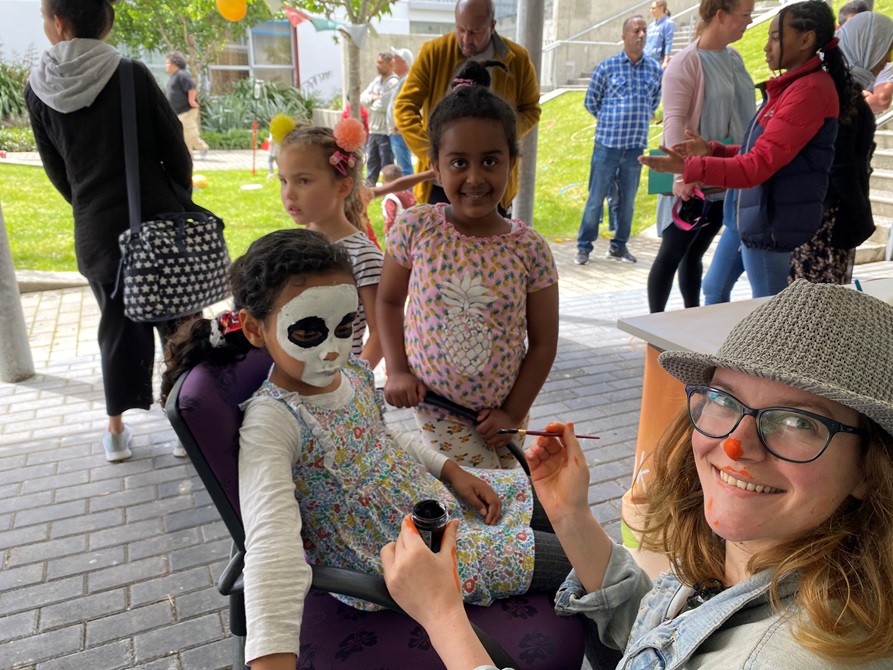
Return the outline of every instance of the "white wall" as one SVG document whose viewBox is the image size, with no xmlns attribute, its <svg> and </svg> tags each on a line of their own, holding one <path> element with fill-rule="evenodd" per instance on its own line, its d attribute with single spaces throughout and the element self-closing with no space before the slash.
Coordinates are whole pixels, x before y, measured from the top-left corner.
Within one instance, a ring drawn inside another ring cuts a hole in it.
<svg viewBox="0 0 893 670">
<path fill-rule="evenodd" d="M 3 61 L 10 62 L 18 62 L 30 52 L 36 57 L 50 46 L 44 34 L 40 0 L 0 0 L 0 55 Z"/>
<path fill-rule="evenodd" d="M 316 32 L 310 22 L 303 22 L 297 26 L 297 38 L 300 82 L 299 87 L 313 90 L 323 101 L 328 102 L 333 97 L 342 93 L 342 69 L 341 46 L 332 39 L 337 33 L 333 31 Z"/>
</svg>

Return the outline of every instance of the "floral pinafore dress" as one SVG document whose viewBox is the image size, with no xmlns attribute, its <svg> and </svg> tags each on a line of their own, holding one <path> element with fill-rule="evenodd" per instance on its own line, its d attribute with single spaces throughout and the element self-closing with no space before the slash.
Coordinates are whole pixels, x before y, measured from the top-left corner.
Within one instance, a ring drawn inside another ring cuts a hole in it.
<svg viewBox="0 0 893 670">
<path fill-rule="evenodd" d="M 527 591 L 534 567 L 534 541 L 530 523 L 532 511 L 532 493 L 524 472 L 509 470 L 476 470 L 472 473 L 489 483 L 503 502 L 502 517 L 496 526 L 487 526 L 480 515 L 390 439 L 383 417 L 383 402 L 367 367 L 352 357 L 343 371 L 342 389 L 326 395 L 343 394 L 346 401 L 334 408 L 318 403 L 324 396 L 305 397 L 282 389 L 267 380 L 251 399 L 270 398 L 286 404 L 300 426 L 304 445 L 292 471 L 303 524 L 302 536 L 308 562 L 347 568 L 366 573 L 382 574 L 379 549 L 398 536 L 403 519 L 420 499 L 438 499 L 447 505 L 451 518 L 460 518 L 457 555 L 465 602 L 482 605 Z M 345 596 L 335 596 L 359 609 L 379 609 L 369 603 Z"/>
</svg>

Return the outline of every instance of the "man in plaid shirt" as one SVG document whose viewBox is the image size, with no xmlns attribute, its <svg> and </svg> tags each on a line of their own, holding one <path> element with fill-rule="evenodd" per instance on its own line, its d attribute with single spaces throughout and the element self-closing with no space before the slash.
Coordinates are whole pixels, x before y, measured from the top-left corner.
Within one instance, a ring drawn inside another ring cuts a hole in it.
<svg viewBox="0 0 893 670">
<path fill-rule="evenodd" d="M 624 22 L 622 31 L 623 51 L 605 60 L 596 67 L 585 98 L 585 107 L 597 120 L 589 181 L 589 194 L 578 235 L 575 262 L 582 265 L 588 262 L 598 231 L 604 200 L 616 175 L 618 185 L 616 231 L 606 255 L 612 259 L 632 263 L 637 260 L 626 248 L 630 236 L 634 202 L 639 183 L 641 167 L 637 160 L 647 145 L 649 124 L 661 98 L 661 66 L 654 59 L 643 57 L 647 26 L 643 17 L 633 16 Z"/>
</svg>

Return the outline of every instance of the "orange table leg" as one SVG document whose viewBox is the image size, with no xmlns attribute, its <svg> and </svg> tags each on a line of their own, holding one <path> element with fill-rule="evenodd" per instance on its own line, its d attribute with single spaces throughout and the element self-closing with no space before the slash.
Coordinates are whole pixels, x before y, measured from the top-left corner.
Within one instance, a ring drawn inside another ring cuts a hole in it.
<svg viewBox="0 0 893 670">
<path fill-rule="evenodd" d="M 649 463 L 652 451 L 671 422 L 685 405 L 684 385 L 661 368 L 657 359 L 661 351 L 649 344 L 646 353 L 641 406 L 636 448 L 635 466 L 630 490 L 622 497 L 622 521 L 621 526 L 624 545 L 633 551 L 635 558 L 653 577 L 668 565 L 664 557 L 638 550 L 638 539 L 627 523 L 638 528 L 643 508 L 647 505 L 647 486 L 650 472 Z"/>
</svg>

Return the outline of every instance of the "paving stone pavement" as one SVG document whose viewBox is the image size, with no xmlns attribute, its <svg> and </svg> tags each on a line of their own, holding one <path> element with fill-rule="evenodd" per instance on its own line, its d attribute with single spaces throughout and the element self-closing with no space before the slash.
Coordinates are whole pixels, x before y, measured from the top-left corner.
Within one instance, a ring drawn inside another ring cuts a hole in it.
<svg viewBox="0 0 893 670">
<path fill-rule="evenodd" d="M 171 455 L 175 435 L 157 405 L 148 411 L 128 411 L 127 422 L 134 428 L 133 458 L 117 465 L 105 462 L 99 438 L 106 425 L 98 350 L 95 339 L 99 313 L 88 287 L 23 294 L 22 301 L 37 375 L 29 380 L 0 387 L 0 668 L 37 670 L 141 668 L 147 670 L 210 670 L 229 667 L 230 655 L 225 601 L 214 586 L 229 553 L 228 534 L 190 463 Z M 630 483 L 641 390 L 645 344 L 615 329 L 616 319 L 648 312 L 644 284 L 659 241 L 642 235 L 629 244 L 641 261 L 633 265 L 604 259 L 605 241 L 600 240 L 588 266 L 573 265 L 573 241 L 553 243 L 560 276 L 561 311 L 559 357 L 531 413 L 532 428 L 554 418 L 574 421 L 582 432 L 599 434 L 602 439 L 584 444 L 592 477 L 589 498 L 594 514 L 618 540 L 620 497 Z M 393 410 L 387 417 L 398 433 L 415 427 L 409 412 Z M 857 277 L 893 276 L 893 263 L 858 267 Z M 675 288 L 668 308 L 681 308 L 681 298 Z M 748 298 L 746 282 L 736 289 L 735 299 Z"/>
</svg>

